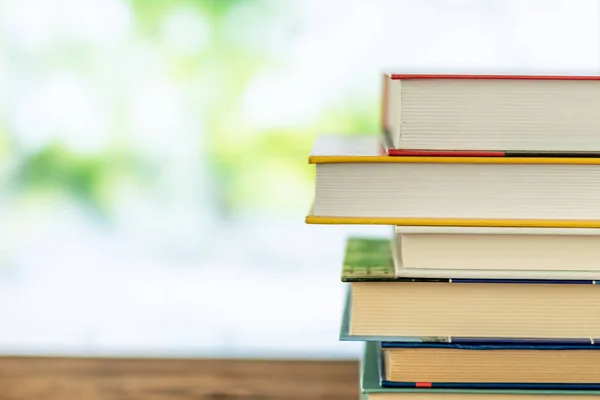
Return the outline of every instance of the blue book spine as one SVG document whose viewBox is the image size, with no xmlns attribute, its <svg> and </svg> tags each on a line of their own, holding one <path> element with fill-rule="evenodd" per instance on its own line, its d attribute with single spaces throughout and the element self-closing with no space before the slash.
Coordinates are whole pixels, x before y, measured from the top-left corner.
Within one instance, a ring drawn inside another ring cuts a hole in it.
<svg viewBox="0 0 600 400">
<path fill-rule="evenodd" d="M 382 379 L 381 384 L 384 387 L 403 388 L 454 389 L 486 389 L 541 390 L 600 390 L 600 383 L 497 383 L 493 382 L 485 383 L 451 382 L 393 382 Z"/>
<path fill-rule="evenodd" d="M 565 338 L 553 339 L 531 338 L 486 338 L 454 337 L 450 339 L 450 343 L 463 344 L 495 344 L 499 345 L 506 344 L 520 344 L 543 345 L 596 345 L 600 344 L 600 339 L 588 338 Z"/>
<path fill-rule="evenodd" d="M 597 281 L 591 280 L 558 280 L 530 279 L 455 279 L 451 279 L 451 283 L 483 283 L 506 284 L 574 284 L 595 285 Z"/>
<path fill-rule="evenodd" d="M 516 340 L 511 342 L 507 341 L 501 342 L 485 341 L 487 342 L 458 342 L 446 343 L 424 342 L 397 342 L 389 341 L 381 342 L 381 348 L 435 348 L 490 351 L 488 350 L 584 350 L 592 350 L 590 351 L 600 350 L 600 345 L 596 341 L 592 342 L 588 341 L 577 341 L 547 342 L 533 341 L 525 342 Z"/>
</svg>

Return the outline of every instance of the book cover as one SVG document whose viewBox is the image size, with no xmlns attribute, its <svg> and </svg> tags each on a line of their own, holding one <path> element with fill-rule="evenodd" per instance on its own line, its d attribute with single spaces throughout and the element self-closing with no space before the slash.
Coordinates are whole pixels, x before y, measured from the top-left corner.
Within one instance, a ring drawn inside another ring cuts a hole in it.
<svg viewBox="0 0 600 400">
<path fill-rule="evenodd" d="M 538 151 L 533 152 L 525 151 L 514 151 L 509 150 L 499 151 L 471 150 L 427 150 L 425 149 L 419 150 L 387 148 L 386 152 L 388 156 L 421 157 L 518 157 L 565 158 L 589 158 L 600 157 L 600 152 L 584 152 Z"/>
<path fill-rule="evenodd" d="M 379 353 L 379 343 L 375 342 L 366 342 L 364 352 L 361 361 L 360 383 L 361 387 L 361 392 L 365 395 L 379 393 L 405 393 L 409 399 L 411 394 L 419 393 L 444 394 L 454 394 L 463 396 L 469 394 L 499 394 L 508 395 L 509 399 L 513 394 L 515 398 L 522 399 L 522 395 L 543 396 L 555 396 L 563 399 L 567 396 L 591 396 L 595 397 L 600 396 L 600 390 L 554 390 L 546 389 L 542 390 L 504 389 L 505 390 L 475 388 L 471 389 L 457 388 L 450 388 L 414 387 L 410 388 L 388 387 L 382 385 L 382 371 Z"/>
<path fill-rule="evenodd" d="M 422 344 L 426 343 L 437 344 L 449 344 L 471 346 L 485 345 L 486 346 L 492 346 L 496 345 L 501 346 L 513 345 L 526 346 L 538 346 L 542 345 L 549 346 L 575 346 L 579 345 L 584 346 L 594 346 L 600 343 L 600 338 L 560 338 L 556 339 L 540 338 L 506 338 L 502 337 L 494 338 L 490 338 L 446 336 L 392 336 L 370 335 L 358 335 L 350 333 L 350 322 L 352 311 L 351 287 L 347 292 L 343 309 L 339 338 L 340 341 L 355 341 L 374 342 L 390 344 L 391 343 L 405 343 Z"/>
<path fill-rule="evenodd" d="M 533 151 L 511 150 L 461 150 L 417 149 L 409 149 L 395 148 L 393 144 L 387 124 L 387 111 L 385 108 L 382 116 L 384 123 L 382 127 L 381 144 L 386 155 L 390 156 L 411 157 L 536 157 L 577 158 L 600 157 L 600 152 L 593 152 L 579 151 L 575 152 L 561 151 Z M 386 80 L 386 87 L 388 81 Z"/>
<path fill-rule="evenodd" d="M 449 343 L 419 342 L 403 342 L 383 341 L 379 344 L 382 349 L 391 348 L 434 348 L 481 351 L 506 350 L 595 350 L 600 350 L 600 342 L 594 341 L 576 341 L 562 342 L 554 340 L 547 340 L 543 341 L 537 340 L 521 340 L 518 342 L 504 342 L 496 340 L 481 342 L 453 342 Z"/>
<path fill-rule="evenodd" d="M 520 329 L 516 325 L 511 329 L 504 327 L 498 331 L 483 329 L 463 329 L 452 323 L 452 317 L 464 322 L 467 315 L 460 314 L 465 307 L 469 307 L 468 296 L 459 301 L 459 297 L 448 299 L 444 297 L 450 294 L 472 293 L 475 297 L 486 293 L 495 293 L 484 300 L 494 312 L 481 314 L 479 318 L 494 324 L 500 324 L 505 296 L 517 296 L 510 298 L 523 299 L 522 307 L 514 309 L 515 316 L 527 308 L 530 321 L 548 320 L 551 327 L 557 318 L 573 319 L 560 308 L 560 313 L 539 314 L 540 319 L 534 316 L 541 306 L 551 309 L 550 303 L 558 307 L 566 303 L 561 299 L 565 294 L 574 293 L 590 297 L 584 303 L 575 301 L 577 312 L 587 313 L 585 318 L 590 318 L 590 327 L 597 319 L 594 313 L 597 305 L 588 302 L 597 292 L 596 281 L 584 279 L 519 279 L 513 278 L 492 279 L 440 277 L 424 278 L 407 277 L 395 272 L 385 242 L 377 242 L 373 239 L 349 240 L 340 280 L 350 284 L 346 308 L 340 336 L 341 340 L 420 341 L 451 342 L 488 342 L 493 338 L 498 338 L 498 342 L 520 342 L 524 338 L 530 338 L 535 344 L 540 338 L 551 339 L 559 343 L 588 343 L 597 341 L 597 330 L 583 328 L 587 323 L 571 325 L 582 328 L 565 329 L 565 335 L 548 335 L 536 328 Z M 387 314 L 378 312 L 380 306 L 400 320 L 393 320 L 390 326 L 403 326 L 403 329 L 371 329 L 364 322 L 375 317 L 376 324 L 385 324 Z M 416 329 L 417 324 L 425 320 L 430 324 L 445 326 L 439 329 Z M 379 306 L 367 305 L 366 292 L 378 297 Z M 527 293 L 539 293 L 545 297 L 544 303 L 536 306 L 535 298 Z M 432 315 L 440 312 L 444 315 L 454 315 L 445 321 L 441 319 L 430 320 Z M 449 300 L 457 301 L 455 308 L 442 312 Z M 361 314 L 354 310 L 353 303 L 359 299 Z M 389 299 L 404 298 L 403 302 L 396 305 Z M 418 318 L 421 311 L 426 313 Z"/>
<path fill-rule="evenodd" d="M 572 235 L 577 236 L 600 236 L 600 229 L 594 228 L 529 228 L 507 227 L 434 227 L 412 226 L 397 226 L 393 228 L 395 234 L 442 234 L 451 235 L 455 234 L 468 235 L 525 235 L 542 236 L 546 235 L 553 236 L 557 235 L 560 236 Z"/>
<path fill-rule="evenodd" d="M 600 77 L 596 75 L 480 74 L 449 74 L 411 73 L 405 74 L 383 74 L 386 81 L 382 95 L 386 98 L 382 103 L 382 131 L 388 133 L 393 144 L 388 154 L 396 156 L 425 156 L 548 157 L 597 157 L 600 153 L 599 146 L 594 134 L 600 121 L 594 112 L 600 100 L 597 89 Z"/>
<path fill-rule="evenodd" d="M 485 282 L 508 283 L 518 282 L 527 283 L 539 282 L 544 283 L 595 284 L 598 272 L 566 271 L 527 271 L 483 270 L 429 269 L 403 268 L 398 260 L 399 257 L 395 248 L 395 241 L 387 239 L 350 237 L 347 241 L 341 276 L 342 282 L 366 282 L 370 281 L 391 282 L 473 282 Z"/>
<path fill-rule="evenodd" d="M 531 157 L 536 158 L 591 158 L 600 157 L 600 152 L 596 151 L 535 151 L 513 150 L 457 150 L 407 149 L 395 148 L 392 143 L 387 126 L 382 128 L 383 133 L 381 137 L 382 145 L 386 155 L 397 157 L 518 157 L 527 158 Z"/>
<path fill-rule="evenodd" d="M 388 155 L 378 136 L 357 136 L 323 135 L 318 138 L 309 159 L 309 163 L 317 164 L 317 172 L 320 164 L 388 164 L 385 170 L 389 172 L 389 166 L 400 163 L 411 164 L 425 164 L 429 169 L 440 170 L 432 167 L 433 164 L 444 164 L 453 165 L 452 170 L 463 171 L 463 165 L 478 164 L 477 170 L 485 169 L 484 173 L 489 173 L 490 169 L 482 167 L 497 164 L 552 166 L 552 171 L 543 172 L 549 176 L 555 173 L 559 180 L 564 178 L 564 173 L 560 166 L 569 165 L 600 165 L 600 157 L 463 157 L 413 156 L 400 157 Z M 404 215 L 399 211 L 390 212 L 393 216 L 387 216 L 377 212 L 373 215 L 335 215 L 330 212 L 323 215 L 311 210 L 305 219 L 306 223 L 313 224 L 372 224 L 426 226 L 495 227 L 581 228 L 600 228 L 600 220 L 594 216 L 571 218 L 551 218 L 546 217 L 528 218 L 523 215 L 507 218 L 502 217 L 490 218 L 475 213 L 467 214 L 472 216 L 459 217 L 459 212 L 452 212 L 457 216 L 428 217 L 429 213 L 417 216 L 415 212 Z M 360 199 L 374 197 L 369 193 L 358 192 L 359 200 L 352 199 L 354 207 L 364 207 Z M 395 193 L 393 185 L 386 186 L 378 181 L 378 190 L 385 190 L 391 193 Z M 590 179 L 596 179 L 594 174 L 587 169 Z M 568 187 L 574 180 L 569 180 L 564 183 Z M 365 166 L 365 171 L 373 171 L 373 168 Z M 405 168 L 417 175 L 414 168 Z M 532 179 L 525 172 L 523 179 Z M 342 174 L 346 180 L 355 179 Z M 509 212 L 502 209 L 498 215 Z M 341 174 L 340 169 L 336 168 L 336 173 Z M 435 182 L 432 177 L 429 182 Z M 532 169 L 523 169 L 524 172 Z M 397 207 L 392 204 L 391 208 Z"/>
<path fill-rule="evenodd" d="M 433 163 L 486 164 L 556 164 L 595 165 L 600 164 L 600 157 L 562 157 L 558 156 L 540 157 L 522 157 L 480 156 L 474 157 L 452 156 L 417 156 L 393 157 L 388 155 L 386 145 L 378 135 L 355 136 L 351 135 L 322 135 L 317 138 L 308 160 L 310 164 L 343 163 Z"/>
<path fill-rule="evenodd" d="M 577 80 L 589 81 L 600 80 L 600 75 L 556 75 L 534 74 L 468 74 L 432 73 L 390 73 L 389 77 L 393 80 L 430 79 L 464 79 L 471 80 L 475 79 L 512 80 L 562 80 L 566 81 Z"/>
<path fill-rule="evenodd" d="M 385 369 L 386 367 L 384 358 L 380 350 L 376 348 L 380 375 L 380 383 L 382 387 L 407 388 L 419 389 L 423 388 L 438 389 L 472 389 L 505 390 L 562 390 L 566 391 L 577 390 L 587 391 L 592 390 L 600 391 L 600 383 L 543 383 L 529 382 L 525 383 L 521 382 L 407 382 L 391 381 L 386 379 Z M 544 347 L 543 345 L 537 345 L 538 349 Z M 594 346 L 590 346 L 590 349 L 597 350 Z M 439 344 L 441 346 L 450 345 L 452 344 Z M 400 342 L 397 346 L 401 346 Z M 427 347 L 427 344 L 422 345 Z"/>
</svg>

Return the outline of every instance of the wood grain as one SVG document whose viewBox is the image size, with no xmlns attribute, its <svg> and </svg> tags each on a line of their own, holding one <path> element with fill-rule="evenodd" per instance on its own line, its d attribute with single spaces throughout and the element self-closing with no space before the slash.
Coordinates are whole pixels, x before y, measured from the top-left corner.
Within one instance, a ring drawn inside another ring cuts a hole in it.
<svg viewBox="0 0 600 400">
<path fill-rule="evenodd" d="M 271 399 L 358 399 L 358 366 L 357 362 L 310 361 L 200 360 L 48 358 L 7 358 L 0 358 L 0 399 L 17 400 L 59 399 L 64 400 L 137 400 L 220 400 L 241 399 L 248 400 Z"/>
</svg>

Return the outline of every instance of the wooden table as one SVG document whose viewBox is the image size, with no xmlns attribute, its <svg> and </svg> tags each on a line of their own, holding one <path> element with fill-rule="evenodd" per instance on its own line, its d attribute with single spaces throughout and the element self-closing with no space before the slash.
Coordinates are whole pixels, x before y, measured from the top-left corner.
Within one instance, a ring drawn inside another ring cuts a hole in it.
<svg viewBox="0 0 600 400">
<path fill-rule="evenodd" d="M 358 399 L 358 366 L 357 362 L 311 361 L 263 361 L 205 360 L 107 359 L 62 358 L 0 358 L 0 400 L 39 400 L 43 399 L 60 400 L 139 400 L 218 400 L 241 399 L 249 400 L 270 399 Z"/>
</svg>

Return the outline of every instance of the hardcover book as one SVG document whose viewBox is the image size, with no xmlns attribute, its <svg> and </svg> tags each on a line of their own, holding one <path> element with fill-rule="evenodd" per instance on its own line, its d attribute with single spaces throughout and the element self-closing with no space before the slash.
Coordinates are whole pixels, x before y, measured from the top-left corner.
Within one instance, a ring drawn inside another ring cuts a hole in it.
<svg viewBox="0 0 600 400">
<path fill-rule="evenodd" d="M 457 259 L 449 265 L 444 263 L 444 249 L 440 250 L 432 247 L 420 249 L 411 253 L 407 263 L 404 256 L 404 244 L 398 239 L 390 239 L 350 237 L 347 241 L 342 280 L 349 282 L 361 278 L 364 272 L 368 271 L 371 278 L 379 274 L 382 279 L 396 280 L 401 278 L 414 279 L 511 279 L 534 280 L 572 280 L 595 281 L 600 279 L 600 271 L 594 270 L 586 270 L 578 266 L 576 255 L 570 263 L 565 263 L 562 268 L 543 270 L 539 268 L 526 269 L 527 265 L 527 260 L 520 261 L 523 269 L 515 269 L 508 257 L 505 263 L 493 261 L 494 268 L 478 267 L 476 256 L 475 261 L 467 260 L 465 255 L 465 268 L 461 268 L 461 261 Z M 426 267 L 415 267 L 409 262 L 419 255 L 427 252 L 433 253 L 430 260 L 426 260 Z M 553 250 L 548 250 L 551 255 Z"/>
<path fill-rule="evenodd" d="M 414 276 L 502 278 L 600 279 L 600 229 L 555 228 L 468 227 L 413 227 L 397 226 L 392 244 L 397 272 Z"/>
<path fill-rule="evenodd" d="M 563 389 L 600 390 L 600 370 L 595 366 L 600 365 L 600 344 L 550 344 L 512 343 L 508 344 L 488 343 L 473 344 L 443 343 L 382 342 L 380 354 L 384 368 L 382 385 L 393 387 L 471 388 L 504 389 Z"/>
<path fill-rule="evenodd" d="M 505 389 L 501 390 L 495 389 L 473 389 L 455 388 L 451 389 L 423 387 L 413 388 L 384 387 L 380 384 L 385 381 L 379 353 L 379 342 L 367 342 L 361 362 L 360 381 L 361 394 L 364 400 L 393 400 L 397 399 L 416 400 L 432 400 L 455 399 L 478 400 L 533 400 L 544 397 L 559 400 L 569 400 L 600 399 L 600 391 L 596 390 L 527 390 Z"/>
<path fill-rule="evenodd" d="M 388 251 L 379 243 L 349 242 L 341 280 L 350 283 L 349 299 L 345 313 L 347 333 L 342 332 L 342 339 L 347 338 L 390 341 L 444 341 L 448 342 L 497 339 L 504 340 L 546 340 L 576 343 L 589 343 L 600 337 L 600 305 L 597 301 L 600 289 L 593 280 L 507 279 L 424 278 L 410 278 L 397 275 Z M 366 244 L 368 250 L 356 248 Z M 380 246 L 381 252 L 375 251 L 376 246 Z"/>
<path fill-rule="evenodd" d="M 389 137 L 391 155 L 424 155 L 422 151 L 434 151 L 428 155 L 452 155 L 452 151 L 457 151 L 454 155 L 495 156 L 536 156 L 557 153 L 578 156 L 600 152 L 600 115 L 597 111 L 600 107 L 600 76 L 489 75 L 443 74 L 384 74 L 382 112 L 382 127 Z"/>
<path fill-rule="evenodd" d="M 387 157 L 377 136 L 347 136 L 325 135 L 318 138 L 308 162 L 316 164 L 316 183 L 313 209 L 306 219 L 307 223 L 340 224 L 376 224 L 426 226 L 464 226 L 600 228 L 600 158 L 510 157 Z"/>
</svg>

